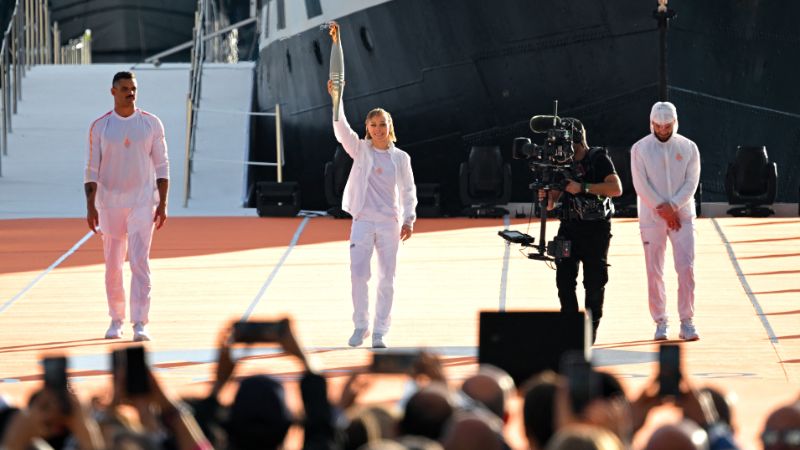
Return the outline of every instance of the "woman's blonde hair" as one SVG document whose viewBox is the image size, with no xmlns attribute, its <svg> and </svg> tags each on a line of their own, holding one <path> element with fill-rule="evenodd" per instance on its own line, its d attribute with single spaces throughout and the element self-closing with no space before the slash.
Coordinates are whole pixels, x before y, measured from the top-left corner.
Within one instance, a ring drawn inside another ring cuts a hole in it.
<svg viewBox="0 0 800 450">
<path fill-rule="evenodd" d="M 581 424 L 572 424 L 562 428 L 546 443 L 545 450 L 624 450 L 624 446 L 617 436 L 609 430 L 595 425 Z"/>
<path fill-rule="evenodd" d="M 389 112 L 381 108 L 375 108 L 370 111 L 367 116 L 365 122 L 366 128 L 365 139 L 372 139 L 372 138 L 369 132 L 368 124 L 369 120 L 378 115 L 382 114 L 386 117 L 388 129 L 388 136 L 391 142 L 397 142 L 393 124 L 393 120 Z"/>
</svg>

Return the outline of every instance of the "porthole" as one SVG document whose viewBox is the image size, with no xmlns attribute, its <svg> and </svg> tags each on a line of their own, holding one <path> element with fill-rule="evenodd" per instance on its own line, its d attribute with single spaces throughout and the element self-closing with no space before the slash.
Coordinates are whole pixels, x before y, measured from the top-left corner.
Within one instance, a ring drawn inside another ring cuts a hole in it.
<svg viewBox="0 0 800 450">
<path fill-rule="evenodd" d="M 374 46 L 372 37 L 370 33 L 363 25 L 360 29 L 360 35 L 362 43 L 365 49 L 372 53 Z"/>
<path fill-rule="evenodd" d="M 318 64 L 321 65 L 323 64 L 323 58 L 322 53 L 319 42 L 315 40 L 313 43 L 313 51 Z"/>
</svg>

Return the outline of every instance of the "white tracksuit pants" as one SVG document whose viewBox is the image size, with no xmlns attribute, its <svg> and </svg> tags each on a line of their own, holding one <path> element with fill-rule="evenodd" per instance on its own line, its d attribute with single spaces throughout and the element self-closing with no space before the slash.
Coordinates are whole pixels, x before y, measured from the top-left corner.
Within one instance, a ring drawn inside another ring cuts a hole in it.
<svg viewBox="0 0 800 450">
<path fill-rule="evenodd" d="M 695 253 L 694 248 L 695 231 L 694 220 L 683 222 L 679 231 L 669 230 L 665 221 L 661 220 L 656 222 L 641 226 L 640 231 L 644 250 L 648 284 L 649 309 L 653 320 L 657 322 L 669 319 L 666 310 L 666 292 L 663 278 L 666 243 L 668 237 L 672 246 L 674 265 L 678 279 L 678 312 L 681 320 L 691 319 L 694 314 L 694 290 L 695 284 L 693 266 Z"/>
<path fill-rule="evenodd" d="M 151 282 L 150 278 L 149 255 L 152 240 L 154 225 L 153 219 L 155 210 L 154 206 L 149 205 L 133 208 L 112 208 L 99 210 L 99 221 L 103 236 L 103 245 L 106 271 L 105 281 L 109 315 L 113 320 L 125 320 L 125 290 L 123 284 L 123 266 L 127 252 L 131 271 L 130 296 L 130 312 L 131 322 L 147 323 L 150 305 Z"/>
<path fill-rule="evenodd" d="M 401 224 L 396 221 L 386 222 L 377 222 L 358 220 L 353 220 L 350 239 L 350 260 L 352 291 L 352 298 L 354 310 L 352 318 L 356 328 L 368 328 L 369 322 L 369 306 L 368 283 L 371 276 L 370 265 L 373 249 L 377 251 L 378 261 L 378 279 L 377 296 L 373 329 L 373 334 L 384 335 L 388 332 L 391 322 L 391 312 L 394 290 L 394 282 Z"/>
</svg>

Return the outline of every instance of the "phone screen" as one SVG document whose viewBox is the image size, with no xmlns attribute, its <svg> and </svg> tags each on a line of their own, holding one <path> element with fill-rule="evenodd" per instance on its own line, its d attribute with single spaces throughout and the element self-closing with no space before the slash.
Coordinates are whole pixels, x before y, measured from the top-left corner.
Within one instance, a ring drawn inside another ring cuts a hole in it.
<svg viewBox="0 0 800 450">
<path fill-rule="evenodd" d="M 56 391 L 61 405 L 61 409 L 64 414 L 69 414 L 71 411 L 71 404 L 68 395 L 67 362 L 66 357 L 61 356 L 59 357 L 45 357 L 42 362 L 44 369 L 44 381 L 45 387 Z"/>
<path fill-rule="evenodd" d="M 139 346 L 129 347 L 125 349 L 125 377 L 126 390 L 128 394 L 133 395 L 148 394 L 150 391 L 149 379 L 144 347 Z"/>
<path fill-rule="evenodd" d="M 561 373 L 567 378 L 572 409 L 576 413 L 580 413 L 592 399 L 598 395 L 599 391 L 599 376 L 593 369 L 590 362 L 585 359 L 583 352 L 577 351 L 571 351 L 564 354 L 561 361 Z"/>
<path fill-rule="evenodd" d="M 45 386 L 58 391 L 67 391 L 67 375 L 66 371 L 67 367 L 67 362 L 66 357 L 48 357 L 43 360 L 44 372 L 44 380 Z"/>
<path fill-rule="evenodd" d="M 680 395 L 679 383 L 681 379 L 680 358 L 680 346 L 672 344 L 661 344 L 659 352 L 659 375 L 658 379 L 660 388 L 659 395 L 663 397 L 670 396 L 676 397 Z"/>
<path fill-rule="evenodd" d="M 399 352 L 393 353 L 373 353 L 373 358 L 370 367 L 370 372 L 374 373 L 395 374 L 410 373 L 413 366 L 419 357 L 419 353 Z"/>
<path fill-rule="evenodd" d="M 120 371 L 124 370 L 125 364 L 125 350 L 121 349 L 116 349 L 111 352 L 109 356 L 110 360 L 111 372 L 112 377 L 116 379 L 119 375 Z"/>
<path fill-rule="evenodd" d="M 235 322 L 233 326 L 233 341 L 240 343 L 277 342 L 286 334 L 287 324 L 286 320 L 280 321 L 258 322 Z"/>
</svg>

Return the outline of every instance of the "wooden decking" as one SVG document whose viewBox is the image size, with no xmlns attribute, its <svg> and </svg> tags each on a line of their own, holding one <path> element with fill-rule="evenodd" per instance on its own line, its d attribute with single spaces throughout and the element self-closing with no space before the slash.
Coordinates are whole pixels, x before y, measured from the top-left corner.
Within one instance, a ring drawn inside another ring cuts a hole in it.
<svg viewBox="0 0 800 450">
<path fill-rule="evenodd" d="M 345 374 L 369 361 L 369 348 L 351 349 L 345 343 L 352 330 L 348 251 L 349 221 L 320 218 L 172 218 L 155 236 L 152 253 L 153 293 L 150 330 L 155 340 L 147 344 L 151 361 L 160 377 L 181 393 L 203 393 L 212 375 L 216 335 L 229 321 L 246 317 L 291 317 L 300 340 L 330 378 L 334 395 Z M 697 384 L 710 384 L 738 393 L 739 439 L 752 447 L 768 410 L 799 396 L 800 374 L 800 221 L 796 218 L 750 219 L 702 218 L 697 221 L 696 274 L 696 324 L 702 340 L 684 345 L 685 370 Z M 101 339 L 108 323 L 104 290 L 101 241 L 94 235 L 74 249 L 88 231 L 82 219 L 0 220 L 0 392 L 20 402 L 41 382 L 40 357 L 54 352 L 68 354 L 75 391 L 86 398 L 108 388 L 108 352 L 117 343 Z M 479 310 L 557 310 L 554 274 L 544 263 L 528 260 L 496 235 L 505 225 L 502 220 L 424 219 L 418 222 L 415 235 L 400 248 L 392 330 L 387 339 L 390 347 L 427 347 L 442 354 L 449 374 L 456 383 L 475 368 Z M 614 220 L 605 313 L 594 354 L 596 364 L 620 376 L 631 394 L 635 394 L 653 373 L 657 347 L 651 340 L 654 328 L 648 312 L 642 250 L 635 218 Z M 245 353 L 236 374 L 271 372 L 290 382 L 297 378 L 298 365 L 273 349 L 265 347 Z M 668 252 L 666 272 L 671 314 L 676 317 L 675 278 Z M 393 400 L 401 393 L 387 388 L 373 388 L 367 399 Z M 515 446 L 522 446 L 517 422 L 509 425 Z M 510 224 L 511 228 L 526 231 L 527 221 Z M 74 252 L 58 264 L 53 264 L 72 248 Z M 550 223 L 550 237 L 558 225 Z M 529 230 L 538 237 L 536 223 Z"/>
</svg>

